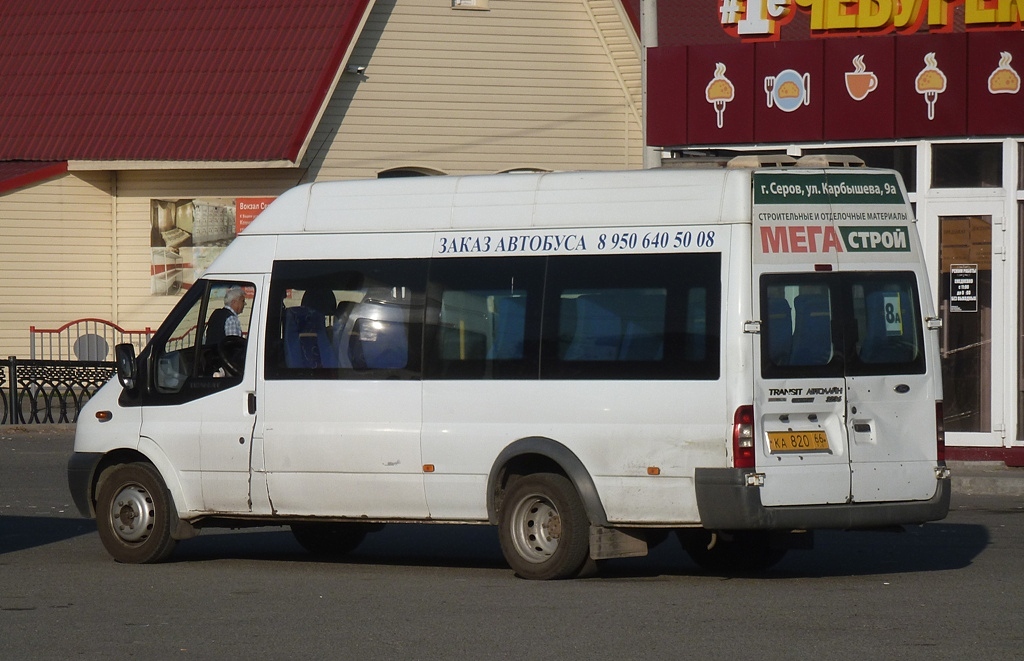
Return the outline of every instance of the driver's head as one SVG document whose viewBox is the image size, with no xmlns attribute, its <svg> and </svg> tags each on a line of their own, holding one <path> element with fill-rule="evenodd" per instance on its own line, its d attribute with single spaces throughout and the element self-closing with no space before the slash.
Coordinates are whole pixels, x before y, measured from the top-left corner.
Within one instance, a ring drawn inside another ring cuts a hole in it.
<svg viewBox="0 0 1024 661">
<path fill-rule="evenodd" d="M 245 297 L 242 287 L 238 286 L 231 286 L 226 292 L 224 298 L 224 302 L 227 307 L 229 307 L 237 313 L 239 313 L 244 309 Z"/>
</svg>

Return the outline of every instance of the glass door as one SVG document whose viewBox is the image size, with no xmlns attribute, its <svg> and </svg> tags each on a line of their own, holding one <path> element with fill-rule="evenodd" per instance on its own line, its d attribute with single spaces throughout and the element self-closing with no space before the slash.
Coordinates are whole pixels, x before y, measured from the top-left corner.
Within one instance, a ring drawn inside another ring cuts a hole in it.
<svg viewBox="0 0 1024 661">
<path fill-rule="evenodd" d="M 946 442 L 952 446 L 1002 446 L 1006 435 L 1006 408 L 1004 404 L 1006 350 L 1005 342 L 1013 337 L 1006 332 L 1013 313 L 1007 307 L 1013 300 L 1005 270 L 1004 228 L 1001 202 L 959 200 L 928 203 L 929 226 L 938 232 L 938 308 L 943 324 L 940 336 Z"/>
</svg>

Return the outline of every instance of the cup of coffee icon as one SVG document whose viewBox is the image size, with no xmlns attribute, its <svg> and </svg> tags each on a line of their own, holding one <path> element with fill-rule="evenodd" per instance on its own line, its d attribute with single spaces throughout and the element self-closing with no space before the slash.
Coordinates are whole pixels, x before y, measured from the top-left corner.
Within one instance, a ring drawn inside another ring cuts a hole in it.
<svg viewBox="0 0 1024 661">
<path fill-rule="evenodd" d="M 855 101 L 861 101 L 877 88 L 878 83 L 878 79 L 875 73 L 865 71 L 859 72 L 845 72 L 846 87 L 849 94 Z"/>
</svg>

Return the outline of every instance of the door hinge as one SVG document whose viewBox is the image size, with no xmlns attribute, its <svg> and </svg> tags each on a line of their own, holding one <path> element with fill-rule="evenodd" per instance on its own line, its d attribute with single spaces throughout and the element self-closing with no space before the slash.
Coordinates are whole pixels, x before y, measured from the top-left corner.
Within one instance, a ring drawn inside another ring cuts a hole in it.
<svg viewBox="0 0 1024 661">
<path fill-rule="evenodd" d="M 743 333 L 758 334 L 761 332 L 761 320 L 749 320 L 744 322 L 743 329 Z"/>
</svg>

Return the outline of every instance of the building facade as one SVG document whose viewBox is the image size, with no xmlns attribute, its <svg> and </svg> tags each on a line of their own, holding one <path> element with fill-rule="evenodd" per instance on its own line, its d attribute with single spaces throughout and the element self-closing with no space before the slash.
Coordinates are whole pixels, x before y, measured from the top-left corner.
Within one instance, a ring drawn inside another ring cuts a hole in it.
<svg viewBox="0 0 1024 661">
<path fill-rule="evenodd" d="M 869 165 L 894 168 L 901 173 L 913 203 L 928 254 L 932 293 L 943 322 L 941 336 L 947 445 L 959 447 L 1005 449 L 1024 446 L 1024 279 L 1022 270 L 1024 207 L 1024 33 L 1020 29 L 1024 5 L 1014 0 L 929 0 L 915 3 L 847 2 L 699 0 L 659 5 L 659 47 L 649 52 L 648 142 L 664 150 L 667 165 L 693 159 L 748 153 L 802 155 L 822 152 L 857 155 Z"/>
</svg>

